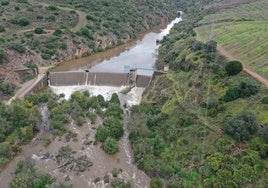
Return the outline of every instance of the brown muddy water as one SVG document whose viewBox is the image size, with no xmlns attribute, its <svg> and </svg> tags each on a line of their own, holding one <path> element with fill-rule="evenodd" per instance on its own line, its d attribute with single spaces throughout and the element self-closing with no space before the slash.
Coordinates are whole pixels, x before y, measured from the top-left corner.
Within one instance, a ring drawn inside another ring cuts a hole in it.
<svg viewBox="0 0 268 188">
<path fill-rule="evenodd" d="M 74 188 L 103 188 L 108 187 L 111 185 L 104 182 L 104 176 L 108 175 L 112 177 L 111 173 L 115 168 L 120 170 L 121 172 L 118 177 L 120 179 L 131 182 L 133 187 L 142 188 L 149 187 L 150 179 L 145 173 L 137 169 L 133 162 L 131 147 L 128 138 L 128 133 L 127 126 L 129 118 L 129 110 L 124 108 L 124 128 L 125 132 L 123 137 L 119 142 L 119 152 L 114 155 L 107 155 L 101 148 L 101 143 L 94 145 L 96 129 L 102 124 L 102 119 L 98 117 L 96 123 L 92 124 L 89 120 L 81 127 L 76 126 L 71 119 L 69 126 L 69 133 L 78 135 L 75 138 L 67 139 L 68 133 L 60 137 L 56 137 L 49 146 L 45 147 L 40 139 L 43 135 L 49 135 L 44 127 L 49 125 L 47 107 L 45 106 L 41 109 L 43 120 L 43 127 L 40 133 L 33 139 L 31 143 L 23 147 L 21 154 L 11 161 L 5 170 L 0 175 L 0 188 L 8 188 L 18 161 L 30 158 L 34 159 L 36 163 L 35 167 L 49 173 L 59 181 L 68 184 L 73 185 Z M 64 168 L 59 168 L 60 165 L 56 162 L 56 157 L 60 148 L 64 146 L 71 146 L 74 159 L 85 155 L 92 164 L 87 171 L 81 172 L 72 171 L 70 167 Z M 122 104 L 126 103 L 128 99 L 128 95 L 120 94 L 119 95 Z M 46 154 L 48 154 L 48 158 L 42 159 Z M 143 89 L 138 92 L 142 93 Z"/>
</svg>

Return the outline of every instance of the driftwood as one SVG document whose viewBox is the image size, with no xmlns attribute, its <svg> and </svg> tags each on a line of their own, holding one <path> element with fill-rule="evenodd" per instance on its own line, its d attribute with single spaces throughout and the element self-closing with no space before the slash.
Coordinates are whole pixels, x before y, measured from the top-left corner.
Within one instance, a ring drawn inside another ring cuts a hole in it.
<svg viewBox="0 0 268 188">
<path fill-rule="evenodd" d="M 61 168 L 67 166 L 73 162 L 74 160 L 74 158 L 72 157 L 70 158 L 69 159 L 69 160 L 63 164 L 57 167 L 57 168 Z"/>
</svg>

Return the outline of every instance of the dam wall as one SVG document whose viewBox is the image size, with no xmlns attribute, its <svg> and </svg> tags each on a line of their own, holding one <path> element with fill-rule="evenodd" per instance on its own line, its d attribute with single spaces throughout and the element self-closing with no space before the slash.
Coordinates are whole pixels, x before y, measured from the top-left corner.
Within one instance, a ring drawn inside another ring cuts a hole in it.
<svg viewBox="0 0 268 188">
<path fill-rule="evenodd" d="M 136 75 L 134 83 L 131 79 L 130 81 L 131 78 L 130 74 L 126 73 L 118 73 L 98 72 L 97 72 L 75 71 L 77 72 L 51 72 L 48 77 L 50 85 L 53 86 L 64 86 L 85 85 L 106 86 L 116 86 L 114 87 L 128 86 L 134 84 L 139 87 L 146 87 L 148 86 L 150 82 L 152 77 L 150 76 L 140 75 Z"/>
</svg>

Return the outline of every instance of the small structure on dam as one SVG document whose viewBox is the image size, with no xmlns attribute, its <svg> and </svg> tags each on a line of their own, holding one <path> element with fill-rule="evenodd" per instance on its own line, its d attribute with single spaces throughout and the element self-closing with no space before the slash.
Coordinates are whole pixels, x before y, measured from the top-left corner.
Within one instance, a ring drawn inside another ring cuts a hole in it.
<svg viewBox="0 0 268 188">
<path fill-rule="evenodd" d="M 48 77 L 48 82 L 50 86 L 68 86 L 83 85 L 104 86 L 116 86 L 114 87 L 126 86 L 147 87 L 150 83 L 152 76 L 140 75 L 137 74 L 137 70 L 136 69 L 132 69 L 129 73 L 120 73 L 98 72 L 81 71 L 69 72 L 51 72 Z"/>
</svg>

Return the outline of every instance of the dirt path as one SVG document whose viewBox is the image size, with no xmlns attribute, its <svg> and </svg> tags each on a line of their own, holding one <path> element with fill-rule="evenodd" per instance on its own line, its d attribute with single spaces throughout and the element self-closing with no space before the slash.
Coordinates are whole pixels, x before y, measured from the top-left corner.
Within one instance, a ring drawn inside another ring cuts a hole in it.
<svg viewBox="0 0 268 188">
<path fill-rule="evenodd" d="M 263 84 L 267 87 L 268 87 L 268 80 L 262 76 L 260 75 L 250 68 L 245 64 L 243 62 L 243 70 L 249 74 Z M 239 60 L 239 59 L 235 57 L 223 48 L 224 47 L 218 46 L 217 48 L 221 54 L 228 58 L 230 60 Z"/>
<path fill-rule="evenodd" d="M 17 91 L 13 97 L 9 99 L 10 100 L 6 102 L 7 105 L 11 104 L 12 100 L 17 99 L 15 98 L 20 98 L 20 99 L 24 98 L 27 93 L 42 79 L 44 78 L 45 74 L 38 74 L 36 78 L 27 82 L 23 84 L 21 88 Z"/>
</svg>

